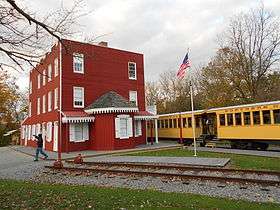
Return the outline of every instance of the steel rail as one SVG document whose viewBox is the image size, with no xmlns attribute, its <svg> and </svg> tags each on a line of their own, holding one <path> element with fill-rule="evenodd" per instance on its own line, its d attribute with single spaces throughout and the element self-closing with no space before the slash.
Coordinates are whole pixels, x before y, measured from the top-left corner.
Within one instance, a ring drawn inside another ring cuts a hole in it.
<svg viewBox="0 0 280 210">
<path fill-rule="evenodd" d="M 124 170 L 112 169 L 104 168 L 106 169 L 94 168 L 82 168 L 68 167 L 64 167 L 61 169 L 55 169 L 54 167 L 50 166 L 46 166 L 44 167 L 56 170 L 61 170 L 73 172 L 73 171 L 84 172 L 88 172 L 109 173 L 117 174 L 134 175 L 147 176 L 164 177 L 175 178 L 186 179 L 197 180 L 197 179 L 201 180 L 205 180 L 223 182 L 227 182 L 246 183 L 257 184 L 269 186 L 278 186 L 280 185 L 280 181 L 263 179 L 265 180 L 259 179 L 238 178 L 236 177 L 217 176 L 201 175 L 179 174 L 170 173 L 162 172 L 144 171 L 130 170 Z"/>
</svg>

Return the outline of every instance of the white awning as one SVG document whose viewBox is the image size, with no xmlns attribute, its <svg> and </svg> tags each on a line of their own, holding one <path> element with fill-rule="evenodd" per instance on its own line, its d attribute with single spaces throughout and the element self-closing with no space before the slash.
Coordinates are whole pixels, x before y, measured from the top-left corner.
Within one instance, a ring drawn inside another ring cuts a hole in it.
<svg viewBox="0 0 280 210">
<path fill-rule="evenodd" d="M 94 114 L 111 113 L 117 113 L 134 112 L 138 112 L 138 108 L 136 107 L 125 107 L 121 108 L 117 107 L 109 107 L 107 108 L 97 108 L 85 110 L 86 113 L 89 114 Z"/>
<path fill-rule="evenodd" d="M 94 122 L 95 118 L 91 116 L 89 117 L 69 117 L 65 116 L 67 117 L 62 117 L 62 123 L 79 123 L 90 122 Z"/>
</svg>

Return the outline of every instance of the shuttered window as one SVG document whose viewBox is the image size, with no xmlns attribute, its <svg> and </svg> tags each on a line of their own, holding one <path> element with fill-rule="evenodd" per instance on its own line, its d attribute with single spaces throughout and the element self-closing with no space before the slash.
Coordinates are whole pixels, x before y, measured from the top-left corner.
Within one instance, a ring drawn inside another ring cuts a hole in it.
<svg viewBox="0 0 280 210">
<path fill-rule="evenodd" d="M 88 123 L 70 123 L 70 125 L 69 138 L 71 142 L 82 142 L 88 140 L 89 140 L 89 132 Z"/>
<path fill-rule="evenodd" d="M 142 125 L 140 120 L 136 120 L 134 124 L 135 132 L 135 137 L 141 136 L 142 134 Z"/>
<path fill-rule="evenodd" d="M 132 125 L 132 118 L 129 117 L 129 115 L 118 115 L 115 119 L 115 137 L 121 139 L 126 139 L 133 136 Z"/>
</svg>

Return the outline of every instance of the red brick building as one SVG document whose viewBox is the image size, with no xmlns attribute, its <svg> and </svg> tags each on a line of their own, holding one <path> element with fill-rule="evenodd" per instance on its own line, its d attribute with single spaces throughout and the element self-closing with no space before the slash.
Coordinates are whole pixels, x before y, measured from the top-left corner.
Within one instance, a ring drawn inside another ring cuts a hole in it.
<svg viewBox="0 0 280 210">
<path fill-rule="evenodd" d="M 21 143 L 28 146 L 37 146 L 32 135 L 42 133 L 44 140 L 44 149 L 51 151 L 56 151 L 60 148 L 62 152 L 70 151 L 89 150 L 108 150 L 132 148 L 137 145 L 146 143 L 145 125 L 143 120 L 149 117 L 145 109 L 144 80 L 144 70 L 143 55 L 137 53 L 114 49 L 107 47 L 107 43 L 102 42 L 98 45 L 94 45 L 67 40 L 63 40 L 62 43 L 55 45 L 36 68 L 30 71 L 29 111 L 29 115 L 22 124 Z"/>
</svg>

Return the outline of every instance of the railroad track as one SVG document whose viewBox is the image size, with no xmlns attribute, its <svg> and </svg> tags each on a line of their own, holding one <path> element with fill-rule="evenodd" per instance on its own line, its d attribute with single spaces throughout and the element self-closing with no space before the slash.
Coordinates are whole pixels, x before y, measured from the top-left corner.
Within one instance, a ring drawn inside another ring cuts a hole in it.
<svg viewBox="0 0 280 210">
<path fill-rule="evenodd" d="M 280 186 L 280 172 L 272 171 L 245 170 L 237 169 L 220 168 L 204 167 L 197 167 L 182 165 L 151 164 L 133 163 L 97 162 L 85 162 L 84 164 L 73 167 L 65 167 L 62 169 L 55 169 L 49 165 L 45 167 L 50 168 L 56 170 L 60 170 L 72 172 L 78 172 L 81 176 L 83 172 L 90 173 L 106 173 L 119 175 L 134 176 L 149 176 L 165 178 L 174 178 L 184 180 L 204 180 L 222 182 L 230 182 L 246 184 L 256 184 L 270 186 Z"/>
</svg>

